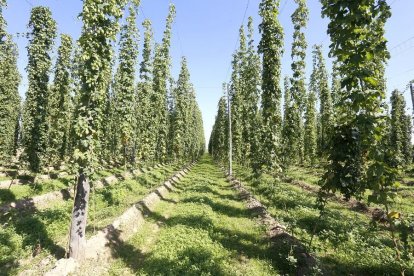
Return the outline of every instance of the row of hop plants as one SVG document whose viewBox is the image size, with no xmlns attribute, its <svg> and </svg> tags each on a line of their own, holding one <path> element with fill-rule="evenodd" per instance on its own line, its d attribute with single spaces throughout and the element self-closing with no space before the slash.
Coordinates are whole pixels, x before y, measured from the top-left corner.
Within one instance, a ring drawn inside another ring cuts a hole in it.
<svg viewBox="0 0 414 276">
<path fill-rule="evenodd" d="M 52 69 L 52 56 L 57 34 L 57 24 L 49 8 L 41 6 L 35 7 L 31 10 L 28 26 L 27 66 L 28 86 L 24 101 L 19 100 L 18 87 L 21 79 L 17 64 L 17 47 L 6 30 L 6 22 L 3 16 L 6 0 L 0 0 L 0 33 L 1 85 L 0 102 L 3 108 L 0 112 L 1 137 L 0 142 L 0 165 L 8 165 L 13 158 L 18 160 L 19 166 L 25 166 L 35 174 L 47 167 L 69 162 L 70 168 L 76 175 L 76 191 L 70 231 L 69 256 L 79 259 L 83 257 L 86 241 L 85 234 L 91 178 L 100 167 L 112 165 L 129 169 L 138 165 L 171 162 L 183 164 L 197 160 L 205 150 L 202 115 L 196 100 L 194 87 L 191 83 L 186 57 L 182 57 L 180 73 L 176 81 L 171 75 L 171 58 L 170 53 L 172 28 L 176 12 L 174 5 L 170 4 L 163 37 L 161 43 L 154 43 L 151 21 L 147 19 L 143 20 L 144 37 L 141 61 L 140 58 L 138 18 L 139 0 L 122 0 L 106 1 L 84 0 L 81 15 L 83 26 L 80 38 L 75 43 L 69 35 L 61 34 L 56 63 Z M 124 23 L 121 27 L 120 20 L 124 16 Z"/>
<path fill-rule="evenodd" d="M 411 143 L 411 118 L 406 113 L 406 104 L 402 93 L 397 90 L 393 91 L 390 99 L 391 107 L 386 102 L 386 87 L 385 68 L 389 55 L 384 25 L 391 16 L 390 7 L 384 0 L 368 0 L 356 3 L 343 0 L 322 0 L 322 16 L 330 19 L 327 32 L 331 39 L 329 57 L 333 59 L 332 78 L 329 84 L 329 76 L 321 45 L 314 45 L 312 52 L 313 58 L 312 71 L 308 85 L 305 77 L 307 46 L 305 31 L 310 16 L 305 0 L 295 0 L 297 7 L 291 16 L 294 29 L 291 56 L 292 75 L 284 78 L 284 94 L 279 84 L 281 77 L 281 60 L 284 49 L 283 41 L 284 35 L 283 28 L 278 20 L 280 0 L 262 0 L 258 9 L 263 21 L 259 26 L 261 37 L 256 51 L 253 40 L 252 19 L 248 23 L 249 41 L 246 45 L 243 25 L 240 30 L 240 46 L 233 56 L 231 81 L 225 86 L 228 98 L 223 97 L 219 100 L 217 116 L 212 131 L 208 147 L 210 153 L 218 162 L 227 163 L 231 150 L 232 161 L 251 168 L 258 180 L 264 172 L 280 179 L 284 177 L 284 172 L 291 166 L 316 166 L 324 168 L 324 173 L 319 183 L 321 188 L 317 205 L 323 215 L 329 193 L 334 192 L 342 194 L 344 198 L 362 200 L 367 191 L 370 195 L 367 202 L 382 205 L 395 248 L 395 258 L 401 266 L 401 274 L 408 267 L 412 266 L 414 251 L 414 222 L 409 214 L 402 214 L 393 208 L 397 195 L 394 191 L 398 186 L 398 178 L 401 172 L 407 169 L 413 160 L 413 147 Z M 230 148 L 229 133 L 233 134 Z M 284 102 L 282 115 L 282 93 Z M 231 124 L 229 124 L 229 113 L 231 113 Z"/>
</svg>

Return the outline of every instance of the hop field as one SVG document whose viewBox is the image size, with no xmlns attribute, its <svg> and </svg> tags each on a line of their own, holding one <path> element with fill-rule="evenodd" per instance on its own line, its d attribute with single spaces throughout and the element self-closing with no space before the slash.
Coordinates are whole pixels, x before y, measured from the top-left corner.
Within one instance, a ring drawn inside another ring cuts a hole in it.
<svg viewBox="0 0 414 276">
<path fill-rule="evenodd" d="M 14 1 L 0 0 L 0 275 L 410 275 L 414 275 L 414 151 L 412 140 L 414 85 L 411 65 L 414 36 L 410 35 L 413 1 L 362 0 L 274 0 L 246 1 L 124 0 L 44 1 L 26 0 Z"/>
</svg>

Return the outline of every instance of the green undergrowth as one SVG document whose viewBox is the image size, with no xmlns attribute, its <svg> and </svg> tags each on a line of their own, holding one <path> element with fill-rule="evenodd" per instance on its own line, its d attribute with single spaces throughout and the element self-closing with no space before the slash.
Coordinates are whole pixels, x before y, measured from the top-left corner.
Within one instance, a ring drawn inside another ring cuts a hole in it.
<svg viewBox="0 0 414 276">
<path fill-rule="evenodd" d="M 179 167 L 167 166 L 166 167 L 155 169 L 147 173 L 141 174 L 133 179 L 122 181 L 113 185 L 108 186 L 104 188 L 91 193 L 91 203 L 89 213 L 89 223 L 87 229 L 87 235 L 88 237 L 94 234 L 94 230 L 100 229 L 111 223 L 114 218 L 120 215 L 129 207 L 147 194 L 153 189 L 161 185 L 174 174 L 174 173 Z M 138 181 L 140 185 L 136 185 Z"/>
<path fill-rule="evenodd" d="M 243 183 L 261 202 L 267 206 L 269 211 L 276 220 L 285 225 L 290 233 L 300 240 L 304 244 L 308 246 L 313 232 L 315 234 L 312 244 L 308 250 L 317 257 L 321 273 L 332 275 L 399 275 L 400 268 L 396 261 L 390 233 L 382 223 L 373 224 L 370 217 L 335 201 L 330 200 L 327 205 L 325 214 L 320 218 L 319 211 L 316 206 L 316 194 L 302 189 L 298 186 L 283 182 L 277 181 L 268 175 L 264 175 L 259 179 L 255 179 L 250 170 L 236 166 L 235 171 L 237 176 Z M 307 172 L 301 172 L 296 169 L 295 176 L 303 175 L 301 180 L 312 182 L 312 178 L 306 177 Z M 414 271 L 414 264 L 406 263 L 406 276 Z"/>
<path fill-rule="evenodd" d="M 122 174 L 120 173 L 124 172 L 124 168 L 114 168 L 110 169 L 105 169 L 97 171 L 94 176 L 95 179 L 102 178 L 113 175 L 114 174 Z"/>
<path fill-rule="evenodd" d="M 26 183 L 16 185 L 12 185 L 8 188 L 0 189 L 0 205 L 22 199 L 25 199 L 55 191 L 69 188 L 74 186 L 74 176 L 66 176 L 55 179 L 45 180 L 40 180 L 34 183 L 33 184 L 33 180 L 30 180 Z M 122 172 L 122 170 L 117 170 L 107 170 L 98 172 L 93 178 L 100 178 Z"/>
<path fill-rule="evenodd" d="M 238 195 L 225 180 L 221 171 L 214 165 L 209 157 L 204 157 L 179 184 L 177 190 L 164 198 L 148 216 L 143 229 L 130 239 L 113 249 L 115 259 L 111 265 L 110 274 L 117 275 L 135 274 L 140 275 L 277 275 L 279 271 L 275 270 L 277 252 L 272 248 L 265 234 L 265 229 L 253 219 L 252 215 Z"/>
<path fill-rule="evenodd" d="M 29 198 L 34 196 L 43 194 L 54 191 L 59 191 L 59 190 L 68 188 L 71 185 L 73 185 L 73 177 L 61 177 L 63 178 L 48 180 L 43 180 L 38 183 L 28 183 L 16 185 L 11 185 L 10 188 L 0 189 L 0 205 L 10 202 L 25 198 Z"/>
<path fill-rule="evenodd" d="M 297 180 L 306 181 L 309 185 L 313 186 L 317 186 L 321 176 L 322 176 L 323 172 L 320 168 L 302 167 L 293 166 L 293 167 L 288 168 L 286 171 L 286 176 Z"/>
<path fill-rule="evenodd" d="M 22 199 L 29 198 L 51 192 L 69 188 L 73 188 L 74 182 L 74 176 L 67 176 L 56 179 L 46 180 L 41 180 L 36 183 L 29 182 L 19 185 L 11 185 L 10 189 L 6 188 L 4 189 L 0 189 L 0 206 L 6 203 L 11 202 Z M 115 175 L 119 176 L 124 172 L 123 168 L 114 169 L 98 171 L 93 177 L 93 179 L 99 179 L 116 174 Z"/>
<path fill-rule="evenodd" d="M 414 186 L 409 186 L 402 183 L 409 183 L 409 179 L 411 176 L 410 172 L 406 172 L 402 174 L 400 181 L 398 181 L 396 186 L 393 190 L 397 196 L 395 197 L 393 201 L 390 205 L 391 210 L 395 211 L 400 212 L 405 216 L 414 215 Z M 311 168 L 293 167 L 286 171 L 287 176 L 294 179 L 303 181 L 316 189 L 320 188 L 319 187 L 318 183 L 322 175 L 322 170 L 319 168 Z M 362 199 L 362 202 L 367 203 L 369 197 L 371 193 L 367 191 Z M 374 204 L 370 203 L 369 206 L 376 208 L 384 209 L 384 206 Z M 336 196 L 340 197 L 339 192 Z"/>
<path fill-rule="evenodd" d="M 12 177 L 4 176 L 0 176 L 0 181 L 10 180 L 11 178 Z"/>
<path fill-rule="evenodd" d="M 34 210 L 22 212 L 13 211 L 0 217 L 0 275 L 15 275 L 20 271 L 28 269 L 38 270 L 37 264 L 48 255 L 53 259 L 63 257 L 67 246 L 69 228 L 73 201 L 60 201 L 51 207 L 44 210 Z M 89 237 L 110 223 L 134 203 L 142 199 L 153 188 L 159 185 L 172 175 L 178 167 L 169 165 L 138 176 L 133 179 L 122 181 L 95 191 L 91 190 L 88 218 L 87 236 Z"/>
<path fill-rule="evenodd" d="M 23 179 L 32 178 L 32 176 L 26 174 L 18 175 L 18 170 L 10 168 L 2 168 L 4 169 L 0 169 L 0 171 L 2 174 L 2 176 L 0 176 L 0 181 L 7 180 L 8 180 L 18 177 L 16 178 Z"/>
</svg>

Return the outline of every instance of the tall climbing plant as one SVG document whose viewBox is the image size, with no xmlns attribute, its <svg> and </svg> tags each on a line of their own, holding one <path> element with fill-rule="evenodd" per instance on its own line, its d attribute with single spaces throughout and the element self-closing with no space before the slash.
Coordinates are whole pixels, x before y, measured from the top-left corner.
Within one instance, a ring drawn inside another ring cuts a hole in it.
<svg viewBox="0 0 414 276">
<path fill-rule="evenodd" d="M 243 116 L 244 116 L 243 112 L 244 104 L 245 106 L 244 96 L 246 88 L 245 86 L 246 80 L 244 79 L 243 72 L 246 68 L 247 64 L 246 55 L 246 37 L 244 32 L 244 28 L 242 25 L 239 30 L 239 49 L 233 54 L 232 67 L 232 72 L 230 84 L 230 89 L 229 93 L 231 102 L 231 109 L 232 143 L 232 149 L 233 159 L 237 162 L 241 162 L 242 158 L 242 153 L 244 148 L 243 137 L 242 138 L 244 125 L 242 124 Z"/>
<path fill-rule="evenodd" d="M 291 155 L 295 157 L 295 160 L 302 163 L 304 160 L 304 136 L 303 115 L 305 111 L 307 103 L 306 98 L 305 71 L 305 63 L 307 44 L 304 31 L 307 25 L 309 15 L 309 11 L 306 5 L 306 0 L 295 0 L 295 2 L 298 6 L 291 17 L 294 28 L 293 39 L 291 54 L 292 62 L 291 66 L 293 73 L 291 81 L 291 96 L 295 107 L 291 111 L 299 114 L 293 114 L 292 119 L 296 129 L 294 136 L 290 138 L 292 143 L 289 147 L 292 153 Z"/>
<path fill-rule="evenodd" d="M 330 137 L 334 123 L 334 118 L 332 96 L 331 91 L 329 87 L 328 80 L 328 73 L 326 67 L 325 61 L 322 52 L 322 45 L 314 45 L 313 50 L 313 70 L 311 75 L 310 86 L 310 90 L 314 91 L 319 98 L 320 118 L 320 128 L 319 135 L 318 152 L 323 155 L 325 155 L 327 147 L 329 143 Z"/>
<path fill-rule="evenodd" d="M 86 244 L 86 238 L 85 234 L 87 219 L 90 185 L 90 178 L 97 166 L 100 146 L 100 132 L 102 128 L 102 117 L 107 88 L 111 74 L 111 62 L 113 54 L 112 44 L 119 29 L 119 23 L 126 0 L 101 1 L 91 0 L 84 0 L 83 5 L 82 15 L 83 26 L 82 33 L 78 43 L 80 47 L 82 68 L 80 68 L 79 73 L 81 88 L 77 105 L 76 123 L 75 130 L 77 143 L 74 152 L 74 158 L 78 172 L 75 198 L 70 231 L 69 256 L 79 260 L 83 257 Z"/>
<path fill-rule="evenodd" d="M 226 162 L 224 161 L 229 159 L 227 158 L 228 146 L 228 120 L 227 105 L 225 97 L 221 97 L 218 104 L 218 110 L 213 129 L 212 133 L 210 137 L 209 148 L 210 153 L 216 161 Z M 223 89 L 226 89 L 227 84 L 223 84 Z"/>
<path fill-rule="evenodd" d="M 71 75 L 72 50 L 73 46 L 72 38 L 69 35 L 63 34 L 61 36 L 61 44 L 58 50 L 58 55 L 54 73 L 54 79 L 52 88 L 50 89 L 48 113 L 49 133 L 48 148 L 47 150 L 49 163 L 53 165 L 63 161 L 67 153 L 71 115 L 71 100 L 72 84 L 73 86 Z"/>
<path fill-rule="evenodd" d="M 340 191 L 347 198 L 354 197 L 361 198 L 366 189 L 372 189 L 377 192 L 371 200 L 387 199 L 387 190 L 393 183 L 395 175 L 384 162 L 384 151 L 377 147 L 383 138 L 384 109 L 382 104 L 386 95 L 381 83 L 383 71 L 377 69 L 379 64 L 384 64 L 389 57 L 384 36 L 384 26 L 386 21 L 390 16 L 390 8 L 384 0 L 366 0 L 357 2 L 326 0 L 322 0 L 322 14 L 330 19 L 328 30 L 332 41 L 330 55 L 336 58 L 340 64 L 338 71 L 342 78 L 341 85 L 343 89 L 340 95 L 341 100 L 338 104 L 338 115 L 330 149 L 329 162 L 326 172 L 321 182 L 323 191 Z"/>
<path fill-rule="evenodd" d="M 0 103 L 1 107 L 0 112 L 0 164 L 3 165 L 10 164 L 11 158 L 15 153 L 17 138 L 15 134 L 18 132 L 19 123 L 18 123 L 20 111 L 20 99 L 18 91 L 18 87 L 21 79 L 18 69 L 17 64 L 18 53 L 16 44 L 12 41 L 12 37 L 6 31 L 7 24 L 3 16 L 3 8 L 6 7 L 6 0 L 1 0 L 0 3 L 0 82 Z"/>
<path fill-rule="evenodd" d="M 304 135 L 304 158 L 306 163 L 312 165 L 315 163 L 317 155 L 317 125 L 316 102 L 316 94 L 314 90 L 310 90 L 307 96 L 307 103 L 305 111 Z"/>
<path fill-rule="evenodd" d="M 48 115 L 49 83 L 49 75 L 51 67 L 51 53 L 56 35 L 56 24 L 48 7 L 34 7 L 31 12 L 29 23 L 29 45 L 27 46 L 28 54 L 28 64 L 26 69 L 28 74 L 28 90 L 27 90 L 23 116 L 23 139 L 26 159 L 29 163 L 29 168 L 35 172 L 39 172 L 46 160 L 46 152 L 48 136 L 48 128 L 47 119 Z"/>
<path fill-rule="evenodd" d="M 243 133 L 242 131 L 243 143 L 243 161 L 250 163 L 253 157 L 252 152 L 253 144 L 255 139 L 258 135 L 257 131 L 258 120 L 257 122 L 261 79 L 260 80 L 261 68 L 260 58 L 256 50 L 254 39 L 254 26 L 252 17 L 249 17 L 247 26 L 248 32 L 247 37 L 248 41 L 245 66 L 242 72 L 242 77 L 244 81 L 244 88 L 242 91 L 243 97 L 242 116 Z"/>
<path fill-rule="evenodd" d="M 405 109 L 406 105 L 404 97 L 398 90 L 394 90 L 392 93 L 390 101 L 391 101 L 390 133 L 389 146 L 391 147 L 393 160 L 393 165 L 399 167 L 406 167 L 410 162 L 412 158 L 411 139 L 411 117 L 405 114 Z"/>
<path fill-rule="evenodd" d="M 190 145 L 190 141 L 194 138 L 193 133 L 189 132 L 193 122 L 191 121 L 192 111 L 192 106 L 193 102 L 191 101 L 190 94 L 192 91 L 192 86 L 190 82 L 190 76 L 187 65 L 187 60 L 183 57 L 181 64 L 181 69 L 174 94 L 174 105 L 171 123 L 172 127 L 172 143 L 173 159 L 176 161 L 180 161 L 185 160 L 186 156 L 188 156 L 188 149 Z"/>
<path fill-rule="evenodd" d="M 145 163 L 153 161 L 155 158 L 155 148 L 157 133 L 156 123 L 152 121 L 152 114 L 155 114 L 153 103 L 155 96 L 152 83 L 153 81 L 153 48 L 153 33 L 150 20 L 146 19 L 142 24 L 144 28 L 144 40 L 142 56 L 142 60 L 140 64 L 140 81 L 137 86 L 136 92 L 137 102 L 136 108 L 137 124 L 136 134 L 137 144 L 137 155 L 138 159 Z"/>
<path fill-rule="evenodd" d="M 169 119 L 168 108 L 168 97 L 167 84 L 169 79 L 171 62 L 170 54 L 171 36 L 172 26 L 176 13 L 175 7 L 172 3 L 169 8 L 169 13 L 166 20 L 166 25 L 162 42 L 155 50 L 153 78 L 153 89 L 154 91 L 152 104 L 154 123 L 156 124 L 157 128 L 156 146 L 155 155 L 156 160 L 160 162 L 165 162 L 167 159 L 167 143 L 169 126 L 168 117 Z"/>
<path fill-rule="evenodd" d="M 299 114 L 295 109 L 297 106 L 293 104 L 293 100 L 291 94 L 291 84 L 289 76 L 285 76 L 284 81 L 284 95 L 283 116 L 283 120 L 281 136 L 282 144 L 281 157 L 282 163 L 286 166 L 290 165 L 293 161 L 296 153 L 292 152 L 291 147 L 295 141 L 294 140 L 297 131 L 295 123 L 293 116 Z"/>
<path fill-rule="evenodd" d="M 129 11 L 129 15 L 126 20 L 126 24 L 121 29 L 121 34 L 119 44 L 119 63 L 115 77 L 114 91 L 116 100 L 116 104 L 114 109 L 116 118 L 115 117 L 116 124 L 120 130 L 119 135 L 119 139 L 121 143 L 121 155 L 123 155 L 123 164 L 132 163 L 135 157 L 135 139 L 136 115 L 135 111 L 136 106 L 135 77 L 136 67 L 138 60 L 138 42 L 139 36 L 136 24 L 136 11 L 134 6 L 130 6 Z"/>
<path fill-rule="evenodd" d="M 262 22 L 259 26 L 259 30 L 262 35 L 258 48 L 261 55 L 262 53 L 262 93 L 261 97 L 262 115 L 261 139 L 262 143 L 260 153 L 256 154 L 255 158 L 260 159 L 255 161 L 257 165 L 254 166 L 256 172 L 260 171 L 263 169 L 268 171 L 277 172 L 281 169 L 278 158 L 278 154 L 280 149 L 280 135 L 282 124 L 280 107 L 282 92 L 279 84 L 281 68 L 281 59 L 283 52 L 283 29 L 278 19 L 280 0 L 262 0 L 259 7 L 259 13 L 262 18 Z"/>
<path fill-rule="evenodd" d="M 402 244 L 397 240 L 394 234 L 399 216 L 392 216 L 390 208 L 395 196 L 393 189 L 397 174 L 397 170 L 390 160 L 392 153 L 388 148 L 384 147 L 386 136 L 385 83 L 384 73 L 385 63 L 390 57 L 387 47 L 387 41 L 384 34 L 386 21 L 391 16 L 390 7 L 385 0 L 365 0 L 356 2 L 332 0 L 322 0 L 322 14 L 330 18 L 328 29 L 332 41 L 330 55 L 336 57 L 340 65 L 338 71 L 341 78 L 341 84 L 340 101 L 337 105 L 338 114 L 331 142 L 329 161 L 326 172 L 321 181 L 320 203 L 325 203 L 327 198 L 323 195 L 328 191 L 340 191 L 347 199 L 354 197 L 361 199 L 367 190 L 371 191 L 368 201 L 382 204 L 385 208 L 395 248 L 397 262 L 401 264 L 402 275 L 404 273 L 402 257 L 410 258 L 408 254 L 401 255 Z M 402 232 L 402 239 L 405 239 Z"/>
</svg>

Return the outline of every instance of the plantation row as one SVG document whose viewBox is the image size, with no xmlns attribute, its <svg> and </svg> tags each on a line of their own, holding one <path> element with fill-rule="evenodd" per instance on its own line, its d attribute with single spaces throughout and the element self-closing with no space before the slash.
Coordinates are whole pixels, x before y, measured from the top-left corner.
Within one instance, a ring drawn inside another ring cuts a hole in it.
<svg viewBox="0 0 414 276">
<path fill-rule="evenodd" d="M 17 49 L 11 35 L 6 33 L 6 22 L 1 15 L 2 67 L 1 103 L 4 108 L 0 118 L 2 129 L 0 143 L 0 164 L 8 166 L 18 151 L 20 156 L 19 163 L 22 168 L 23 161 L 33 173 L 50 166 L 59 166 L 62 162 L 90 159 L 89 154 L 85 154 L 85 148 L 93 149 L 93 161 L 100 164 L 123 164 L 130 165 L 170 161 L 194 160 L 204 148 L 204 141 L 201 114 L 197 104 L 186 61 L 183 56 L 181 71 L 177 81 L 173 80 L 170 74 L 171 60 L 169 53 L 172 26 L 175 15 L 175 8 L 171 5 L 167 20 L 163 40 L 153 48 L 154 44 L 151 23 L 148 19 L 143 21 L 144 35 L 142 54 L 142 60 L 139 65 L 139 79 L 135 80 L 139 53 L 139 33 L 136 25 L 139 2 L 131 3 L 126 14 L 126 24 L 121 26 L 118 42 L 119 51 L 116 63 L 114 57 L 114 40 L 118 35 L 118 21 L 121 17 L 124 4 L 119 3 L 102 12 L 113 12 L 117 15 L 115 19 L 102 18 L 97 24 L 108 23 L 115 27 L 101 36 L 110 39 L 107 43 L 92 44 L 88 27 L 84 26 L 84 34 L 75 45 L 70 35 L 61 34 L 56 63 L 52 70 L 51 58 L 56 36 L 56 23 L 47 7 L 36 7 L 32 9 L 27 36 L 29 40 L 27 69 L 29 85 L 25 100 L 21 105 L 18 90 L 20 76 L 17 67 Z M 99 96 L 85 90 L 93 88 L 99 90 Z M 88 13 L 88 8 L 81 14 L 85 17 Z M 88 148 L 83 140 L 92 143 Z M 1 9 L 7 4 L 2 0 Z M 91 73 L 86 75 L 87 65 Z M 101 53 L 102 57 L 97 58 L 96 53 Z M 89 141 L 90 134 L 94 142 Z"/>
<path fill-rule="evenodd" d="M 0 114 L 0 165 L 8 167 L 12 161 L 21 169 L 28 169 L 34 173 L 39 173 L 51 166 L 58 167 L 64 163 L 68 168 L 68 173 L 76 176 L 76 184 L 69 242 L 69 256 L 81 259 L 85 252 L 90 180 L 94 180 L 97 171 L 111 167 L 135 168 L 140 165 L 163 163 L 185 164 L 196 160 L 205 150 L 203 123 L 192 85 L 186 59 L 182 57 L 181 68 L 177 81 L 170 75 L 171 63 L 170 51 L 172 27 L 176 12 L 174 5 L 170 5 L 162 41 L 154 45 L 151 23 L 147 18 L 142 23 L 144 29 L 142 58 L 139 63 L 139 32 L 136 24 L 140 0 L 97 1 L 89 0 L 83 1 L 83 9 L 80 15 L 83 22 L 82 34 L 75 44 L 69 35 L 61 34 L 56 63 L 52 69 L 52 56 L 57 34 L 57 24 L 48 7 L 32 7 L 28 25 L 28 63 L 26 69 L 28 76 L 28 86 L 24 102 L 20 101 L 18 90 L 21 77 L 18 71 L 17 47 L 6 30 L 7 25 L 3 16 L 6 0 L 0 0 L 0 57 L 2 65 L 0 69 L 0 103 L 2 107 Z M 119 22 L 123 17 L 125 24 L 121 26 Z"/>
<path fill-rule="evenodd" d="M 284 90 L 280 85 L 284 35 L 283 28 L 278 20 L 280 1 L 262 0 L 259 9 L 262 20 L 259 29 L 261 36 L 257 52 L 254 46 L 252 20 L 247 23 L 248 34 L 246 39 L 244 25 L 240 29 L 240 44 L 233 56 L 231 82 L 223 85 L 227 96 L 220 99 L 216 118 L 210 138 L 208 149 L 215 159 L 223 164 L 233 161 L 243 169 L 236 170 L 236 175 L 252 169 L 252 175 L 245 179 L 255 179 L 252 184 L 265 194 L 269 204 L 281 208 L 276 199 L 282 198 L 289 189 L 280 188 L 292 166 L 301 171 L 307 166 L 324 168 L 317 182 L 320 187 L 313 188 L 317 195 L 309 206 L 319 209 L 319 217 L 312 222 L 317 225 L 303 236 L 310 241 L 308 247 L 309 254 L 318 251 L 312 244 L 315 235 L 323 231 L 333 231 L 332 235 L 339 235 L 340 228 L 331 228 L 326 222 L 331 214 L 329 200 L 335 192 L 347 201 L 355 199 L 378 207 L 379 217 L 385 227 L 371 228 L 369 234 L 375 241 L 375 245 L 364 239 L 364 246 L 350 250 L 366 250 L 370 246 L 389 257 L 389 243 L 394 251 L 392 260 L 384 260 L 388 265 L 380 273 L 398 268 L 401 274 L 414 271 L 414 219 L 411 207 L 403 207 L 400 203 L 405 201 L 407 187 L 400 184 L 401 173 L 409 170 L 413 159 L 413 148 L 411 142 L 411 117 L 406 114 L 406 105 L 403 95 L 397 90 L 393 91 L 390 99 L 391 107 L 386 104 L 386 88 L 385 67 L 390 55 L 387 49 L 384 26 L 391 15 L 390 6 L 384 0 L 370 0 L 356 3 L 344 0 L 322 0 L 322 15 L 330 20 L 327 31 L 331 39 L 329 57 L 333 59 L 332 82 L 329 84 L 329 76 L 321 45 L 314 45 L 312 51 L 313 56 L 312 73 L 308 82 L 305 76 L 307 45 L 305 31 L 309 17 L 306 0 L 295 0 L 297 7 L 291 17 L 294 29 L 291 50 L 291 76 L 284 77 Z M 375 266 L 368 256 L 360 256 L 350 261 L 350 266 L 360 258 Z M 294 230 L 297 218 L 289 218 L 289 223 Z M 309 205 L 298 197 L 297 205 Z M 387 238 L 383 240 L 383 229 Z"/>
</svg>

